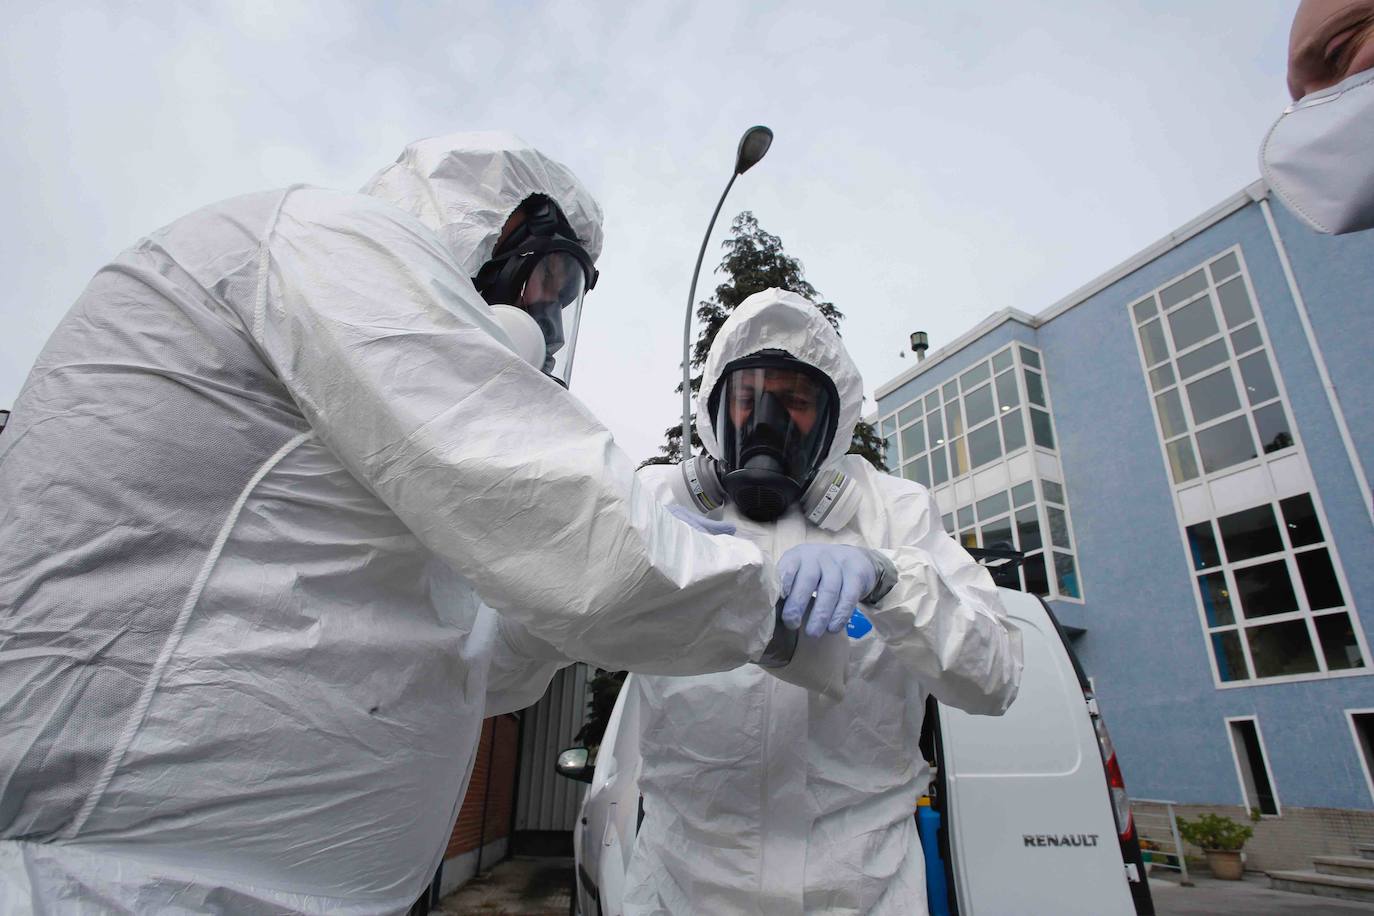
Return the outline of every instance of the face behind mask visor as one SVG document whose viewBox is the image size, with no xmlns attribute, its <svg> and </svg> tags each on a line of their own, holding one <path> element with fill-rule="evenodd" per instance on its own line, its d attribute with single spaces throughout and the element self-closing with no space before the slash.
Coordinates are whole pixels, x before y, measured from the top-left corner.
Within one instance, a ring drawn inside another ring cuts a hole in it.
<svg viewBox="0 0 1374 916">
<path fill-rule="evenodd" d="M 527 204 L 527 217 L 499 247 L 494 257 L 483 266 L 474 281 L 487 303 L 515 306 L 530 315 L 539 327 L 545 341 L 545 357 L 541 370 L 566 386 L 570 380 L 583 299 L 586 292 L 594 287 L 598 274 L 592 265 L 590 257 L 576 240 L 569 225 L 552 201 L 537 197 Z"/>
<path fill-rule="evenodd" d="M 833 382 L 823 373 L 781 351 L 765 351 L 728 364 L 710 399 L 711 418 L 722 452 L 720 459 L 721 485 L 742 514 L 757 521 L 773 521 L 802 496 L 831 448 L 837 422 L 838 398 Z"/>
</svg>

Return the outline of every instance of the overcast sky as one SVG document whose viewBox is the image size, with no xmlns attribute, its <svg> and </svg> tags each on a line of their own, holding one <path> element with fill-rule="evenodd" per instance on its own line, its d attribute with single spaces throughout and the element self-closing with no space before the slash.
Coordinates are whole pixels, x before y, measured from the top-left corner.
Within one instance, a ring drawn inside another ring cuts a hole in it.
<svg viewBox="0 0 1374 916">
<path fill-rule="evenodd" d="M 934 349 L 1008 305 L 1036 313 L 1257 178 L 1257 142 L 1284 105 L 1283 54 L 1293 3 L 1265 0 L 997 3 L 804 3 L 378 2 L 11 2 L 0 37 L 0 311 L 0 406 L 11 405 L 42 343 L 97 268 L 144 233 L 212 200 L 297 181 L 353 189 L 415 138 L 466 129 L 510 129 L 571 167 L 600 199 L 608 216 L 601 282 L 587 302 L 573 385 L 636 460 L 653 453 L 678 411 L 675 383 L 690 272 L 705 224 L 730 171 L 738 135 L 752 123 L 768 124 L 777 137 L 766 160 L 736 183 L 708 249 L 706 270 L 715 265 L 730 217 L 747 208 L 804 263 L 808 279 L 847 315 L 842 330 L 871 391 L 911 364 L 900 356 L 911 330 L 928 330 Z M 717 282 L 704 272 L 698 297 Z"/>
</svg>

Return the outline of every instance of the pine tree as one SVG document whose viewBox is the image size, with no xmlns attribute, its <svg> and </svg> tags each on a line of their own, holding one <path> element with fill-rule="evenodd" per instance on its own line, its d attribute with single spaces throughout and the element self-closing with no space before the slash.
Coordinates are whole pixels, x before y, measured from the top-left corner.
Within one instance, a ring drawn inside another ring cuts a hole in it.
<svg viewBox="0 0 1374 916">
<path fill-rule="evenodd" d="M 691 363 L 696 372 L 691 379 L 691 391 L 695 396 L 701 384 L 701 370 L 718 331 L 730 313 L 749 296 L 770 288 L 779 288 L 799 294 L 812 301 L 837 332 L 844 315 L 831 302 L 823 301 L 819 293 L 805 278 L 801 262 L 785 252 L 780 238 L 764 230 L 750 211 L 744 211 L 731 222 L 731 235 L 721 246 L 727 251 L 715 273 L 726 275 L 726 281 L 716 287 L 713 298 L 698 302 L 696 316 L 700 329 L 692 350 Z M 870 424 L 860 421 L 856 428 L 849 452 L 863 457 L 880 470 L 886 471 L 882 441 Z M 675 463 L 681 460 L 682 423 L 678 423 L 665 431 L 666 444 L 660 447 L 660 454 L 646 460 L 642 465 Z M 700 453 L 701 445 L 694 418 L 691 430 L 694 453 Z M 681 392 L 680 382 L 675 391 Z"/>
</svg>

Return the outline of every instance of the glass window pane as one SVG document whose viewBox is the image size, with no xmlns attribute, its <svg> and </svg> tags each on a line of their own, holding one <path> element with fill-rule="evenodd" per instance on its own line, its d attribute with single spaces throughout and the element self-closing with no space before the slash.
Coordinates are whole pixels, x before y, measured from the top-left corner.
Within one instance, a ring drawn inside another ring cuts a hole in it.
<svg viewBox="0 0 1374 916">
<path fill-rule="evenodd" d="M 1198 469 L 1191 439 L 1185 436 L 1168 443 L 1166 449 L 1174 483 L 1183 483 L 1198 476 Z"/>
<path fill-rule="evenodd" d="M 976 531 L 970 530 L 962 533 L 960 537 L 961 544 L 966 548 L 974 548 L 979 546 Z"/>
<path fill-rule="evenodd" d="M 930 454 L 932 479 L 932 483 L 937 486 L 946 482 L 949 476 L 945 450 L 942 448 L 936 448 Z"/>
<path fill-rule="evenodd" d="M 951 513 L 942 514 L 942 522 L 944 529 L 947 533 L 953 533 L 955 529 L 954 527 L 953 514 Z"/>
<path fill-rule="evenodd" d="M 1264 626 L 1249 628 L 1246 632 L 1257 678 L 1311 673 L 1319 670 L 1305 622 L 1298 620 Z"/>
<path fill-rule="evenodd" d="M 1067 519 L 1066 515 L 1063 510 L 1053 507 L 1047 507 L 1047 517 L 1051 543 L 1056 547 L 1071 548 Z"/>
<path fill-rule="evenodd" d="M 928 487 L 931 483 L 929 469 L 929 461 L 926 456 L 922 456 L 903 466 L 903 476 Z"/>
<path fill-rule="evenodd" d="M 1147 366 L 1153 366 L 1168 358 L 1168 352 L 1160 321 L 1154 320 L 1140 327 L 1139 334 Z"/>
<path fill-rule="evenodd" d="M 1272 507 L 1268 504 L 1220 517 L 1217 521 L 1228 562 L 1233 563 L 1282 551 L 1284 546 Z"/>
<path fill-rule="evenodd" d="M 1055 447 L 1049 413 L 1031 408 L 1031 422 L 1033 439 L 1037 445 L 1049 449 L 1054 449 Z"/>
<path fill-rule="evenodd" d="M 922 410 L 922 404 L 918 401 L 899 410 L 897 417 L 898 424 L 904 426 L 912 421 L 920 418 Z"/>
<path fill-rule="evenodd" d="M 970 470 L 969 460 L 966 442 L 965 438 L 957 438 L 949 445 L 950 465 L 951 477 L 957 477 L 966 473 Z"/>
<path fill-rule="evenodd" d="M 1081 595 L 1078 583 L 1074 558 L 1068 554 L 1054 552 L 1057 587 L 1061 595 L 1080 599 Z"/>
<path fill-rule="evenodd" d="M 982 527 L 980 532 L 983 546 L 986 547 L 1010 550 L 1015 548 L 1012 541 L 1012 523 L 1009 516 Z"/>
<path fill-rule="evenodd" d="M 1052 481 L 1042 479 L 1041 483 L 1044 494 L 1047 501 L 1061 505 L 1066 505 L 1063 488 L 1059 483 Z"/>
<path fill-rule="evenodd" d="M 990 372 L 988 363 L 984 362 L 969 370 L 960 376 L 960 383 L 962 388 L 966 391 L 981 382 L 989 378 Z"/>
<path fill-rule="evenodd" d="M 1034 506 L 1029 506 L 1018 510 L 1015 515 L 1018 539 L 1018 549 L 1024 552 L 1039 549 L 1042 545 L 1037 512 Z"/>
<path fill-rule="evenodd" d="M 1213 627 L 1233 624 L 1235 620 L 1229 593 L 1224 574 L 1220 572 L 1199 576 L 1198 581 L 1199 587 L 1208 625 Z"/>
<path fill-rule="evenodd" d="M 909 459 L 925 451 L 926 445 L 923 422 L 918 422 L 902 430 L 900 436 L 903 453 L 903 457 Z"/>
<path fill-rule="evenodd" d="M 1043 554 L 1034 554 L 1023 559 L 1023 572 L 1026 585 L 1026 591 L 1041 596 L 1047 596 L 1049 592 L 1049 584 Z"/>
<path fill-rule="evenodd" d="M 1182 351 L 1217 333 L 1218 329 L 1210 297 L 1204 297 L 1167 315 L 1175 351 Z"/>
<path fill-rule="evenodd" d="M 964 429 L 961 411 L 958 400 L 946 404 L 945 408 L 946 428 L 950 439 L 957 438 L 963 434 Z"/>
<path fill-rule="evenodd" d="M 957 382 L 952 380 L 942 386 L 941 390 L 946 404 L 952 401 L 956 401 L 958 393 Z"/>
<path fill-rule="evenodd" d="M 1228 351 L 1225 339 L 1219 339 L 1178 358 L 1177 363 L 1179 377 L 1186 379 L 1223 362 L 1228 358 Z"/>
<path fill-rule="evenodd" d="M 976 502 L 977 513 L 980 520 L 985 520 L 996 515 L 1005 513 L 1010 509 L 1007 491 L 1003 491 Z"/>
<path fill-rule="evenodd" d="M 1230 253 L 1213 262 L 1209 267 L 1214 283 L 1221 281 L 1239 272 L 1239 266 L 1235 253 Z"/>
<path fill-rule="evenodd" d="M 1242 278 L 1238 277 L 1218 286 L 1217 295 L 1225 319 L 1228 327 L 1233 328 L 1253 318 L 1253 310 Z"/>
<path fill-rule="evenodd" d="M 1157 313 L 1155 298 L 1151 296 L 1132 305 L 1132 310 L 1136 324 L 1149 319 Z"/>
<path fill-rule="evenodd" d="M 1029 402 L 1041 406 L 1045 406 L 1046 404 L 1041 375 L 1026 369 L 1025 373 L 1027 396 Z"/>
<path fill-rule="evenodd" d="M 1328 552 L 1324 547 L 1315 550 L 1296 554 L 1296 560 L 1310 609 L 1319 610 L 1344 606 L 1345 602 Z"/>
<path fill-rule="evenodd" d="M 1008 368 L 1012 365 L 1013 359 L 1011 350 L 1007 349 L 1000 352 L 992 357 L 992 367 L 994 372 L 1000 372 Z"/>
<path fill-rule="evenodd" d="M 1037 368 L 1041 368 L 1041 363 L 1039 354 L 1023 346 L 1020 350 L 1022 361 L 1027 365 Z"/>
<path fill-rule="evenodd" d="M 1262 337 L 1256 322 L 1245 326 L 1231 334 L 1232 346 L 1237 354 L 1241 354 L 1259 347 L 1262 343 Z"/>
<path fill-rule="evenodd" d="M 941 406 L 940 394 L 938 390 L 928 393 L 924 400 L 925 409 L 927 413 L 937 410 Z"/>
<path fill-rule="evenodd" d="M 1247 420 L 1243 415 L 1196 434 L 1204 471 L 1209 473 L 1255 458 L 1257 454 Z"/>
<path fill-rule="evenodd" d="M 888 416 L 881 421 L 881 434 L 884 436 L 890 436 L 896 429 L 896 421 L 894 416 Z"/>
<path fill-rule="evenodd" d="M 1024 426 L 1021 411 L 1014 411 L 1003 416 L 1001 422 L 1006 453 L 1009 453 L 1024 446 L 1026 442 Z"/>
<path fill-rule="evenodd" d="M 883 440 L 883 456 L 884 462 L 891 466 L 896 465 L 898 454 L 896 436 L 889 436 Z"/>
<path fill-rule="evenodd" d="M 1187 426 L 1180 397 L 1177 389 L 1163 393 L 1155 398 L 1162 432 L 1165 439 L 1170 439 L 1187 431 Z"/>
<path fill-rule="evenodd" d="M 1240 403 L 1230 368 L 1226 367 L 1220 371 L 1204 377 L 1186 385 L 1194 423 L 1200 425 L 1241 408 Z"/>
<path fill-rule="evenodd" d="M 957 515 L 958 525 L 961 529 L 971 527 L 975 522 L 974 507 L 971 505 L 960 507 L 957 511 Z"/>
<path fill-rule="evenodd" d="M 1212 645 L 1219 676 L 1222 681 L 1243 680 L 1249 677 L 1238 634 L 1234 630 L 1225 632 L 1212 634 Z"/>
<path fill-rule="evenodd" d="M 1236 570 L 1234 574 L 1239 604 L 1248 620 L 1298 610 L 1297 602 L 1288 573 L 1287 565 L 1282 559 Z"/>
<path fill-rule="evenodd" d="M 1258 404 L 1273 399 L 1279 395 L 1269 364 L 1267 353 L 1259 352 L 1239 360 L 1240 371 L 1250 405 Z"/>
<path fill-rule="evenodd" d="M 1002 411 L 1007 411 L 1019 404 L 1019 394 L 1016 382 L 1016 376 L 1014 372 L 1006 372 L 996 377 L 995 382 L 998 403 Z"/>
<path fill-rule="evenodd" d="M 1166 310 L 1206 289 L 1208 281 L 1202 271 L 1198 270 L 1162 290 L 1159 295 L 1162 307 Z"/>
<path fill-rule="evenodd" d="M 1312 500 L 1308 494 L 1302 494 L 1279 501 L 1291 546 L 1298 547 L 1318 543 L 1324 539 Z"/>
<path fill-rule="evenodd" d="M 1034 501 L 1034 484 L 1028 481 L 1017 485 L 1011 489 L 1011 496 L 1013 505 L 1018 507 L 1026 505 Z"/>
<path fill-rule="evenodd" d="M 1202 522 L 1187 527 L 1186 532 L 1188 542 L 1193 560 L 1194 568 L 1199 570 L 1219 566 L 1221 561 L 1216 539 L 1210 522 Z"/>
<path fill-rule="evenodd" d="M 992 385 L 985 385 L 965 394 L 965 409 L 968 425 L 972 427 L 993 416 L 995 412 L 992 389 Z"/>
<path fill-rule="evenodd" d="M 925 422 L 928 432 L 929 443 L 932 448 L 945 443 L 945 437 L 942 412 L 937 411 L 932 413 L 927 414 Z"/>
<path fill-rule="evenodd" d="M 1281 402 L 1275 402 L 1254 411 L 1254 417 L 1262 448 L 1266 455 L 1295 445 L 1286 413 Z"/>
<path fill-rule="evenodd" d="M 1167 387 L 1175 382 L 1175 377 L 1171 364 L 1166 363 L 1149 371 L 1149 378 L 1152 391 L 1157 391 L 1163 388 Z"/>
<path fill-rule="evenodd" d="M 998 432 L 998 424 L 994 422 L 985 425 L 970 433 L 968 437 L 968 445 L 971 467 L 977 468 L 1000 457 L 1002 452 Z"/>
<path fill-rule="evenodd" d="M 1364 666 L 1349 616 L 1345 612 L 1315 617 L 1315 624 L 1328 670 L 1345 670 Z"/>
</svg>

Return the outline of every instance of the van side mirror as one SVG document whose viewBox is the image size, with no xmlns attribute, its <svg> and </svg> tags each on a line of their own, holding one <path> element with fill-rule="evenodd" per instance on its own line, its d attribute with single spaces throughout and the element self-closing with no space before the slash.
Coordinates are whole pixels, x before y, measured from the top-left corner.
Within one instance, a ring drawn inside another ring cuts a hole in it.
<svg viewBox="0 0 1374 916">
<path fill-rule="evenodd" d="M 558 756 L 555 767 L 557 774 L 582 783 L 591 783 L 593 778 L 594 766 L 589 748 L 583 747 L 576 747 L 562 751 Z"/>
</svg>

